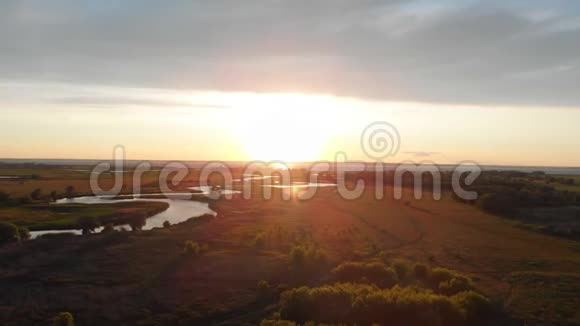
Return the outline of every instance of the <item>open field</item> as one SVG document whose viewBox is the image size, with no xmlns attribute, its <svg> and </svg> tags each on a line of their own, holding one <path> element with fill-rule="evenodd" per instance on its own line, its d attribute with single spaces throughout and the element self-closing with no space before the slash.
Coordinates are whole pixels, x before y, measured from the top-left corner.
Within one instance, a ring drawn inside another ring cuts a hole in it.
<svg viewBox="0 0 580 326">
<path fill-rule="evenodd" d="M 166 203 L 154 202 L 132 202 L 98 205 L 76 204 L 63 204 L 59 205 L 41 204 L 33 204 L 15 207 L 8 207 L 0 208 L 0 222 L 7 222 L 12 223 L 20 227 L 26 227 L 31 230 L 64 229 L 70 229 L 79 228 L 78 220 L 85 218 L 95 218 L 102 225 L 107 223 L 120 224 L 127 221 L 131 216 L 151 216 L 166 209 L 168 205 Z"/>
<path fill-rule="evenodd" d="M 222 200 L 211 205 L 220 214 L 215 218 L 205 217 L 167 228 L 135 233 L 44 239 L 0 248 L 0 321 L 7 325 L 18 325 L 27 322 L 41 323 L 60 311 L 71 311 L 79 324 L 86 325 L 130 323 L 146 325 L 161 324 L 239 325 L 245 323 L 256 324 L 276 311 L 277 296 L 259 298 L 257 283 L 265 279 L 274 287 L 284 288 L 333 282 L 330 269 L 344 261 L 368 261 L 401 258 L 454 269 L 471 277 L 477 289 L 496 301 L 502 302 L 512 316 L 531 325 L 580 323 L 578 290 L 580 286 L 580 246 L 577 242 L 542 235 L 511 226 L 502 219 L 449 199 L 440 201 L 407 199 L 396 202 L 389 193 L 384 200 L 376 201 L 370 193 L 355 201 L 344 201 L 331 189 L 323 189 L 315 199 L 307 201 Z M 307 274 L 293 272 L 288 259 L 292 246 L 306 242 L 324 252 L 328 259 L 327 268 Z M 194 259 L 183 256 L 183 245 L 186 240 L 192 240 L 207 248 L 202 256 Z"/>
</svg>

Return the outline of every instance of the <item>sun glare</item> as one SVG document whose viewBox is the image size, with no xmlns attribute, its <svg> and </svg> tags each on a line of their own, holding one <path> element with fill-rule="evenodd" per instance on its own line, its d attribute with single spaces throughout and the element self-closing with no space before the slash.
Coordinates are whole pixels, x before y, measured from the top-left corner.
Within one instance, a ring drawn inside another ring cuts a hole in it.
<svg viewBox="0 0 580 326">
<path fill-rule="evenodd" d="M 332 130 L 337 125 L 336 121 L 341 115 L 336 104 L 337 99 L 326 96 L 314 96 L 298 94 L 247 94 L 239 98 L 236 105 L 239 109 L 235 110 L 232 129 L 248 159 L 269 161 L 278 160 L 287 162 L 310 161 L 319 159 L 323 151 L 333 134 Z"/>
</svg>

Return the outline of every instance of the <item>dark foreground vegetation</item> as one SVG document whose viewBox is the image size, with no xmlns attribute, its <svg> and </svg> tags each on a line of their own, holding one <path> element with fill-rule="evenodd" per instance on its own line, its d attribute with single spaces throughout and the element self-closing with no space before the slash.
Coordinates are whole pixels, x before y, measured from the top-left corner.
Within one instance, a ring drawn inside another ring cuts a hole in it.
<svg viewBox="0 0 580 326">
<path fill-rule="evenodd" d="M 280 312 L 274 316 L 278 319 L 263 320 L 261 325 L 274 325 L 286 323 L 310 323 L 371 325 L 375 324 L 414 325 L 487 325 L 510 322 L 505 314 L 486 297 L 475 291 L 471 279 L 456 272 L 443 268 L 430 268 L 423 264 L 415 264 L 399 261 L 389 266 L 381 262 L 361 263 L 350 262 L 341 264 L 332 271 L 338 281 L 347 283 L 337 283 L 315 287 L 301 287 L 282 292 L 280 302 Z"/>
</svg>

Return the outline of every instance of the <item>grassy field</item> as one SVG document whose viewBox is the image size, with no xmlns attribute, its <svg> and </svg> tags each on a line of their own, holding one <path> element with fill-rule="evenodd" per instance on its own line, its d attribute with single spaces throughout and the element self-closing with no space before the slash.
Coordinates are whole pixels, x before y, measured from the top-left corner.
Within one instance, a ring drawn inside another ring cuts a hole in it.
<svg viewBox="0 0 580 326">
<path fill-rule="evenodd" d="M 440 201 L 429 199 L 415 200 L 409 194 L 402 200 L 395 200 L 388 190 L 384 200 L 376 201 L 371 190 L 359 199 L 350 201 L 340 198 L 332 188 L 325 188 L 311 201 L 259 200 L 221 200 L 210 204 L 218 213 L 218 218 L 204 217 L 164 229 L 74 237 L 54 237 L 0 247 L 0 324 L 19 325 L 26 323 L 43 324 L 58 312 L 70 311 L 81 325 L 114 324 L 210 324 L 223 325 L 258 324 L 262 319 L 271 317 L 278 308 L 278 295 L 262 296 L 257 284 L 264 280 L 275 289 L 286 289 L 304 285 L 318 286 L 332 282 L 332 268 L 346 261 L 390 261 L 402 259 L 411 262 L 452 269 L 472 278 L 477 289 L 506 309 L 515 320 L 530 325 L 557 324 L 580 324 L 578 292 L 580 288 L 580 242 L 540 234 L 519 227 L 508 220 L 485 213 L 470 205 L 459 203 L 446 196 Z M 27 204 L 0 208 L 0 220 L 28 227 L 32 230 L 75 227 L 79 217 L 92 217 L 109 222 L 121 221 L 129 216 L 155 213 L 166 208 L 164 203 L 136 202 L 107 205 L 48 205 L 44 199 Z M 61 198 L 67 187 L 73 186 L 75 195 L 90 194 L 89 175 L 81 168 L 46 167 L 25 169 L 0 167 L 0 175 L 19 176 L 23 179 L 0 179 L 0 190 L 15 198 L 26 196 L 38 188 L 44 196 L 55 190 Z M 290 253 L 294 247 L 305 245 L 324 253 L 327 262 L 322 269 L 305 273 L 292 270 Z M 195 259 L 183 257 L 185 241 L 196 241 L 203 249 L 203 255 Z M 144 193 L 158 193 L 158 172 L 151 172 L 144 177 Z M 197 172 L 193 171 L 176 189 L 182 191 L 195 183 Z M 102 188 L 110 187 L 115 179 L 111 174 L 101 177 Z M 129 176 L 123 176 L 125 194 L 133 191 Z"/>
<path fill-rule="evenodd" d="M 0 248 L 0 320 L 3 324 L 42 323 L 59 311 L 70 311 L 81 325 L 116 324 L 177 324 L 226 325 L 257 324 L 277 310 L 277 297 L 259 298 L 257 283 L 264 279 L 276 289 L 305 285 L 316 286 L 332 280 L 330 270 L 340 262 L 401 259 L 454 269 L 471 277 L 477 289 L 494 300 L 502 303 L 512 316 L 529 325 L 558 324 L 579 324 L 577 290 L 580 286 L 580 245 L 576 242 L 547 236 L 516 228 L 503 220 L 449 199 L 440 201 L 407 199 L 395 202 L 390 195 L 378 202 L 369 193 L 355 201 L 344 201 L 331 189 L 323 189 L 317 197 L 309 201 L 253 200 L 223 200 L 211 205 L 219 212 L 216 218 L 201 218 L 168 228 L 142 232 L 38 240 Z M 294 245 L 307 243 L 325 253 L 329 262 L 325 269 L 306 275 L 294 272 L 289 267 L 289 253 Z M 183 255 L 184 242 L 192 240 L 207 248 L 201 257 L 191 259 Z"/>
<path fill-rule="evenodd" d="M 58 205 L 42 204 L 33 204 L 15 207 L 6 207 L 0 208 L 0 222 L 9 222 L 21 227 L 26 227 L 31 230 L 66 229 L 78 228 L 78 220 L 87 217 L 94 218 L 102 224 L 109 223 L 117 224 L 125 221 L 132 216 L 151 216 L 168 208 L 168 204 L 159 202 L 143 202 L 133 202 L 109 204 L 85 205 L 87 204 L 62 204 Z"/>
</svg>

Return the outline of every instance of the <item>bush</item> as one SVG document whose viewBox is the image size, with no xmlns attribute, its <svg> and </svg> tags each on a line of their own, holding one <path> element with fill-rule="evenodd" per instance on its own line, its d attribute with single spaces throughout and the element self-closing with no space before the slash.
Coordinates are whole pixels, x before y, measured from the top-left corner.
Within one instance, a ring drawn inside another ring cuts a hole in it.
<svg viewBox="0 0 580 326">
<path fill-rule="evenodd" d="M 67 312 L 62 312 L 55 316 L 52 320 L 51 326 L 73 326 L 75 325 L 73 316 L 71 313 Z"/>
<path fill-rule="evenodd" d="M 254 249 L 259 249 L 263 248 L 266 244 L 266 234 L 263 232 L 259 232 L 261 233 L 256 234 L 253 240 L 252 239 L 252 244 L 251 244 Z"/>
<path fill-rule="evenodd" d="M 113 224 L 111 223 L 107 223 L 103 228 L 101 232 L 105 234 L 115 232 L 115 229 Z"/>
<path fill-rule="evenodd" d="M 20 236 L 18 227 L 12 223 L 0 222 L 0 245 L 16 242 L 20 241 Z"/>
<path fill-rule="evenodd" d="M 28 196 L 23 196 L 18 199 L 18 204 L 21 205 L 27 205 L 31 203 L 32 201 L 30 197 Z"/>
<path fill-rule="evenodd" d="M 198 257 L 200 256 L 202 252 L 201 248 L 198 243 L 189 240 L 187 241 L 186 242 L 184 248 L 184 254 L 189 256 Z"/>
<path fill-rule="evenodd" d="M 290 259 L 293 265 L 300 266 L 304 264 L 306 253 L 305 248 L 302 246 L 294 246 L 291 250 L 289 256 L 290 254 Z"/>
<path fill-rule="evenodd" d="M 490 318 L 493 313 L 493 309 L 489 299 L 480 294 L 473 291 L 465 291 L 457 294 L 451 298 L 452 302 L 462 308 L 464 314 L 464 318 L 471 324 L 477 324 L 477 323 Z"/>
<path fill-rule="evenodd" d="M 326 263 L 326 256 L 323 252 L 316 248 L 312 246 L 299 245 L 292 248 L 289 254 L 291 263 L 296 267 L 306 267 L 304 266 L 312 267 Z"/>
<path fill-rule="evenodd" d="M 465 292 L 451 297 L 435 294 L 431 291 L 412 287 L 403 288 L 396 286 L 391 289 L 383 289 L 370 285 L 346 283 L 339 283 L 315 288 L 301 287 L 284 292 L 281 297 L 280 306 L 280 314 L 282 319 L 303 323 L 309 321 L 340 324 L 351 324 L 368 325 L 374 323 L 385 325 L 426 325 L 486 324 L 493 317 L 490 313 L 486 315 L 482 312 L 489 312 L 489 301 L 484 297 L 474 292 Z"/>
<path fill-rule="evenodd" d="M 443 294 L 449 295 L 453 295 L 460 292 L 467 291 L 473 289 L 473 284 L 471 280 L 467 277 L 456 272 L 448 269 L 439 267 L 435 267 L 429 272 L 428 279 L 428 283 L 431 288 L 436 291 Z"/>
<path fill-rule="evenodd" d="M 82 232 L 84 235 L 92 233 L 98 226 L 99 228 L 99 223 L 95 217 L 91 217 L 87 216 L 85 217 L 79 218 L 77 223 L 80 229 L 82 229 Z"/>
<path fill-rule="evenodd" d="M 65 195 L 68 199 L 69 198 L 73 196 L 75 191 L 75 187 L 70 185 L 65 188 Z"/>
<path fill-rule="evenodd" d="M 146 224 L 146 219 L 147 217 L 143 215 L 144 216 L 136 216 L 130 219 L 129 224 L 132 230 L 135 231 L 140 231 Z"/>
<path fill-rule="evenodd" d="M 411 270 L 411 266 L 409 262 L 405 260 L 399 259 L 394 259 L 391 265 L 394 270 L 396 273 L 399 280 L 402 281 L 406 279 L 409 275 Z"/>
<path fill-rule="evenodd" d="M 438 287 L 439 283 L 446 282 L 452 279 L 457 273 L 448 269 L 440 267 L 435 267 L 430 270 L 428 278 L 430 283 L 435 286 Z"/>
<path fill-rule="evenodd" d="M 8 203 L 10 200 L 10 194 L 0 191 L 0 203 Z"/>
<path fill-rule="evenodd" d="M 294 322 L 293 322 L 285 320 L 263 320 L 260 324 L 260 326 L 299 326 Z"/>
<path fill-rule="evenodd" d="M 19 238 L 21 241 L 28 240 L 31 238 L 30 232 L 28 228 L 26 227 L 20 227 L 19 229 L 18 227 Z"/>
<path fill-rule="evenodd" d="M 413 274 L 416 279 L 421 280 L 425 280 L 427 277 L 429 272 L 429 268 L 427 265 L 417 263 L 413 268 Z"/>
<path fill-rule="evenodd" d="M 164 221 L 163 226 L 163 228 L 169 228 L 171 225 L 172 224 L 168 221 Z"/>
<path fill-rule="evenodd" d="M 31 198 L 34 200 L 39 200 L 41 196 L 42 192 L 42 190 L 40 189 L 36 189 L 31 192 L 30 197 Z"/>
<path fill-rule="evenodd" d="M 264 280 L 260 280 L 257 285 L 258 289 L 258 297 L 262 297 L 261 298 L 269 296 L 271 292 L 271 288 L 270 283 Z"/>
<path fill-rule="evenodd" d="M 359 282 L 366 283 L 370 282 L 382 287 L 390 287 L 394 285 L 398 282 L 398 278 L 396 272 L 391 268 L 382 263 L 376 262 L 369 263 L 351 262 L 347 262 L 341 264 L 333 270 L 333 273 L 340 282 Z"/>
</svg>

